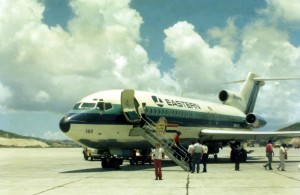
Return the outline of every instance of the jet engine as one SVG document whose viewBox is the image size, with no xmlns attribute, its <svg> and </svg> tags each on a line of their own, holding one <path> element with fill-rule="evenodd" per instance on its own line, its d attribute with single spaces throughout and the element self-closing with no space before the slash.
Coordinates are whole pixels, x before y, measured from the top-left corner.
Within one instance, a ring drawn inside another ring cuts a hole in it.
<svg viewBox="0 0 300 195">
<path fill-rule="evenodd" d="M 221 90 L 219 94 L 219 100 L 223 102 L 223 104 L 233 106 L 243 111 L 245 108 L 244 100 L 243 100 L 242 96 L 238 93 L 226 90 Z"/>
<path fill-rule="evenodd" d="M 259 128 L 265 126 L 267 122 L 261 117 L 254 115 L 256 114 L 250 113 L 246 115 L 246 120 L 247 124 L 248 124 L 254 128 Z"/>
<path fill-rule="evenodd" d="M 222 101 L 224 104 L 229 105 L 233 102 L 240 101 L 242 101 L 242 98 L 239 93 L 234 92 L 226 90 L 222 90 L 219 94 L 219 98 L 221 102 Z"/>
</svg>

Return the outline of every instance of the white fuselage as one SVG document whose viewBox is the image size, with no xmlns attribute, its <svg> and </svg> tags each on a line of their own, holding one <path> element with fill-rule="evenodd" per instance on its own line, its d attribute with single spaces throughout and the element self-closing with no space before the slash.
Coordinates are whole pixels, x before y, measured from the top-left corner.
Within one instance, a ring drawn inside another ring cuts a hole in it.
<svg viewBox="0 0 300 195">
<path fill-rule="evenodd" d="M 88 96 L 79 101 L 75 106 L 65 117 L 70 124 L 69 128 L 64 131 L 69 137 L 78 142 L 89 147 L 98 148 L 122 148 L 126 149 L 135 148 L 148 147 L 151 145 L 141 136 L 130 136 L 129 134 L 134 125 L 126 120 L 122 109 L 125 105 L 121 105 L 121 96 L 122 90 L 112 90 L 96 93 Z M 146 103 L 146 114 L 148 118 L 156 123 L 160 117 L 165 117 L 168 124 L 166 132 L 172 138 L 178 129 L 182 132 L 181 139 L 185 145 L 189 143 L 191 139 L 197 140 L 199 134 L 202 129 L 234 129 L 239 130 L 243 129 L 250 130 L 249 126 L 245 123 L 245 114 L 236 108 L 231 106 L 200 101 L 186 98 L 162 95 L 153 93 L 139 91 L 135 91 L 134 97 L 136 103 L 140 105 L 144 102 Z"/>
</svg>

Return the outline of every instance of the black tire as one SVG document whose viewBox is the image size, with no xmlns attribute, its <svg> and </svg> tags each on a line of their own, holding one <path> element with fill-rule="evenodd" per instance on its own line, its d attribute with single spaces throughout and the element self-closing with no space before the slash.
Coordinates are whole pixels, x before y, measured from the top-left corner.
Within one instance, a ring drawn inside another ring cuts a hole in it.
<svg viewBox="0 0 300 195">
<path fill-rule="evenodd" d="M 103 158 L 101 162 L 102 169 L 103 167 L 104 169 L 109 167 L 108 164 L 107 159 L 105 158 Z"/>
<path fill-rule="evenodd" d="M 132 159 L 130 159 L 130 165 L 134 165 L 134 160 Z"/>
<path fill-rule="evenodd" d="M 217 160 L 218 158 L 217 154 L 214 154 L 214 160 Z"/>
<path fill-rule="evenodd" d="M 87 160 L 88 160 L 88 156 L 84 154 L 84 159 Z"/>
</svg>

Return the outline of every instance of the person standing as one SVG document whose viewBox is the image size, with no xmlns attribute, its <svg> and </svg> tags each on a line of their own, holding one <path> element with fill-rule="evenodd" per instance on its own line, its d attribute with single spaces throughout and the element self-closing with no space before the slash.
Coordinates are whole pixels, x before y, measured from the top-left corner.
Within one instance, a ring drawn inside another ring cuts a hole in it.
<svg viewBox="0 0 300 195">
<path fill-rule="evenodd" d="M 146 103 L 144 102 L 143 101 L 142 105 L 139 106 L 138 111 L 141 118 L 140 125 L 140 129 L 141 127 L 142 129 L 145 124 L 146 120 L 145 109 Z"/>
<path fill-rule="evenodd" d="M 278 166 L 277 167 L 277 168 L 279 171 L 281 167 L 281 171 L 285 171 L 285 159 L 287 152 L 286 148 L 286 144 L 282 144 L 279 150 L 279 157 L 280 161 Z"/>
<path fill-rule="evenodd" d="M 205 167 L 207 167 L 208 155 L 208 146 L 207 148 L 205 141 L 203 144 L 202 142 L 203 152 L 202 158 L 203 168 L 203 172 L 207 172 L 207 168 Z"/>
<path fill-rule="evenodd" d="M 181 154 L 182 156 L 181 147 L 180 138 L 181 132 L 179 131 L 177 131 L 175 136 L 174 139 L 174 145 L 175 149 L 174 147 L 175 150 L 174 157 L 178 159 L 180 159 Z"/>
<path fill-rule="evenodd" d="M 264 165 L 264 167 L 266 170 L 268 166 L 269 170 L 273 170 L 272 167 L 272 158 L 274 155 L 274 153 L 272 145 L 272 140 L 269 140 L 267 145 L 266 146 L 266 157 L 268 158 L 268 162 Z"/>
<path fill-rule="evenodd" d="M 189 167 L 189 171 L 192 172 L 192 155 L 194 148 L 194 144 L 196 143 L 193 141 L 188 147 L 188 151 L 187 149 L 188 153 L 188 159 Z"/>
<path fill-rule="evenodd" d="M 241 156 L 241 152 L 242 152 L 240 147 L 240 143 L 236 143 L 234 147 L 234 154 L 235 170 L 238 171 L 239 171 L 240 167 Z"/>
<path fill-rule="evenodd" d="M 203 149 L 202 144 L 201 146 L 199 139 L 198 142 L 194 144 L 194 149 L 192 153 L 192 172 L 190 173 L 194 173 L 196 168 L 197 173 L 199 173 L 200 169 L 200 163 L 203 152 Z"/>
<path fill-rule="evenodd" d="M 164 150 L 161 148 L 159 143 L 157 143 L 155 144 L 155 148 L 152 152 L 153 158 L 154 158 L 155 174 L 155 180 L 162 180 L 162 168 L 161 170 L 162 164 L 161 166 L 162 162 L 162 159 L 164 159 Z"/>
</svg>

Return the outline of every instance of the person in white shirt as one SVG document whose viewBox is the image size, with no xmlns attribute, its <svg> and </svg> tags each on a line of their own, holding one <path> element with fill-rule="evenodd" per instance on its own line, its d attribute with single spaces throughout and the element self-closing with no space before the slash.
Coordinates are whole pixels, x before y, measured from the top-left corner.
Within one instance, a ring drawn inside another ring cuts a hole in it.
<svg viewBox="0 0 300 195">
<path fill-rule="evenodd" d="M 138 111 L 141 118 L 140 124 L 140 128 L 144 128 L 143 127 L 145 124 L 146 117 L 145 113 L 145 109 L 146 103 L 143 102 L 142 105 L 139 106 Z"/>
<path fill-rule="evenodd" d="M 281 167 L 281 171 L 285 171 L 285 157 L 287 153 L 286 146 L 286 144 L 282 144 L 279 150 L 279 157 L 280 161 L 278 166 L 277 167 L 277 168 L 279 171 Z"/>
<path fill-rule="evenodd" d="M 191 173 L 192 169 L 192 155 L 194 148 L 194 146 L 195 142 L 193 141 L 188 147 L 188 151 L 187 149 L 188 153 L 188 156 L 189 160 L 188 158 L 189 162 L 188 160 L 189 165 L 189 169 L 191 170 L 189 170 Z"/>
<path fill-rule="evenodd" d="M 195 171 L 195 167 L 197 172 L 198 174 L 200 170 L 200 163 L 203 152 L 203 148 L 201 144 L 200 145 L 200 140 L 198 140 L 198 142 L 194 144 L 194 149 L 192 153 L 192 172 L 190 173 L 194 173 Z"/>
<path fill-rule="evenodd" d="M 154 160 L 155 170 L 155 180 L 162 180 L 162 175 L 161 164 L 163 158 L 164 160 L 164 151 L 161 147 L 160 149 L 160 144 L 158 143 L 155 144 L 155 149 L 152 150 L 152 156 Z"/>
</svg>

